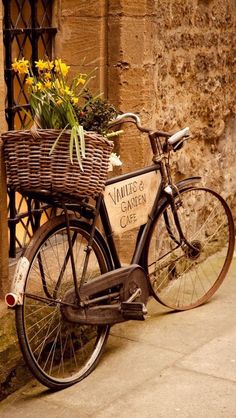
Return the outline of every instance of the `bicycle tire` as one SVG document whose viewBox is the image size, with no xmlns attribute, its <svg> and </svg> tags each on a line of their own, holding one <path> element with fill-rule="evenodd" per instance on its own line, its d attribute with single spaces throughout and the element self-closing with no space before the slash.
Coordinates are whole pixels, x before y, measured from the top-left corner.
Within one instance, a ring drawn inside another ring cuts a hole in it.
<svg viewBox="0 0 236 418">
<path fill-rule="evenodd" d="M 179 237 L 169 202 L 165 202 L 157 214 L 148 237 L 144 260 L 148 274 L 152 295 L 162 304 L 175 310 L 185 310 L 197 307 L 209 300 L 222 283 L 228 271 L 233 256 L 235 239 L 233 218 L 230 209 L 222 197 L 212 190 L 202 187 L 192 187 L 180 191 L 175 199 L 178 210 L 178 215 L 184 235 L 194 248 L 194 250 L 186 246 L 178 244 Z"/>
<path fill-rule="evenodd" d="M 63 296 L 69 289 L 74 288 L 70 260 L 64 265 L 65 257 L 68 252 L 68 243 L 66 233 L 66 223 L 63 215 L 50 220 L 38 230 L 24 255 L 30 261 L 24 291 L 23 304 L 16 307 L 16 327 L 21 350 L 26 363 L 37 380 L 49 388 L 56 390 L 63 389 L 81 380 L 94 370 L 101 356 L 109 334 L 109 325 L 98 326 L 69 323 L 62 314 L 60 304 L 55 300 L 63 300 Z M 111 269 L 109 258 L 97 233 L 96 232 L 89 259 L 87 280 L 90 280 L 96 276 Z M 90 235 L 90 230 L 88 224 L 81 222 L 74 218 L 70 217 L 70 229 L 75 239 L 73 247 L 76 267 L 77 278 L 83 266 L 80 260 Z M 58 281 L 59 273 L 63 270 L 62 280 Z M 43 298 L 41 302 L 39 295 Z M 96 266 L 94 270 L 93 262 Z"/>
</svg>

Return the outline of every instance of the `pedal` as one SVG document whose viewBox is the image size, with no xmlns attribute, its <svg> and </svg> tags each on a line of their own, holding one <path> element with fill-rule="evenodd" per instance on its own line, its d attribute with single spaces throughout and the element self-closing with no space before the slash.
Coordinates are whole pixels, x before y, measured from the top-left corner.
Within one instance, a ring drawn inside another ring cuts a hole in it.
<svg viewBox="0 0 236 418">
<path fill-rule="evenodd" d="M 133 320 L 145 320 L 145 315 L 147 314 L 147 310 L 146 305 L 140 302 L 122 302 L 121 305 L 121 312 L 123 317 L 128 320 L 128 319 Z"/>
</svg>

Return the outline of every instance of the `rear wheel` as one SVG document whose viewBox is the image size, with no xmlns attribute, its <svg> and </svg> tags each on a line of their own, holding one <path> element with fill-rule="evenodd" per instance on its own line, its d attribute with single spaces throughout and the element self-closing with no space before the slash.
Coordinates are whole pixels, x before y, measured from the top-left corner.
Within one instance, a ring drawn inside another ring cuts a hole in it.
<svg viewBox="0 0 236 418">
<path fill-rule="evenodd" d="M 191 309 L 204 303 L 214 294 L 224 279 L 231 263 L 234 249 L 234 225 L 231 213 L 226 203 L 216 192 L 203 188 L 192 188 L 187 190 L 180 191 L 180 195 L 176 197 L 176 203 L 178 210 L 178 217 L 187 243 L 180 243 L 179 235 L 173 218 L 173 214 L 169 203 L 165 204 L 154 222 L 149 236 L 145 260 L 147 266 L 151 288 L 154 297 L 165 306 L 178 310 Z"/>
<path fill-rule="evenodd" d="M 33 243 L 26 251 L 25 256 L 29 260 L 29 265 L 23 297 L 23 305 L 16 307 L 16 324 L 20 345 L 26 362 L 32 372 L 39 381 L 50 388 L 61 389 L 69 386 L 84 378 L 96 367 L 109 333 L 109 326 L 83 325 L 69 322 L 63 314 L 63 299 L 74 286 L 70 259 L 68 255 L 68 244 L 66 227 L 63 217 L 51 219 L 38 231 Z M 78 283 L 81 278 L 88 241 L 90 233 L 88 225 L 75 219 L 70 219 L 70 228 Z M 86 281 L 91 280 L 110 269 L 109 261 L 97 235 L 93 242 L 86 274 Z"/>
</svg>

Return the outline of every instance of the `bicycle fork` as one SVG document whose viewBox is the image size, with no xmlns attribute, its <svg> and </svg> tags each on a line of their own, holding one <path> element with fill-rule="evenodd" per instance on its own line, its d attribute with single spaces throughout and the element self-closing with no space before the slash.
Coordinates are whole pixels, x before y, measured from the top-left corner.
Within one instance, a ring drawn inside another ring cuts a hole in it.
<svg viewBox="0 0 236 418">
<path fill-rule="evenodd" d="M 176 202 L 176 196 L 175 198 L 172 194 L 170 195 L 169 195 L 172 214 L 173 214 L 174 222 L 178 232 L 179 236 L 179 240 L 177 240 L 173 233 L 172 234 L 170 223 L 168 217 L 167 212 L 164 212 L 164 218 L 167 230 L 170 237 L 174 242 L 180 246 L 185 253 L 187 253 L 190 258 L 194 258 L 198 257 L 199 254 L 201 249 L 198 242 L 197 241 L 192 243 L 189 242 L 186 238 L 182 228 L 178 213 L 178 207 L 183 205 L 181 198 L 178 193 L 179 200 L 180 198 L 179 202 Z"/>
</svg>

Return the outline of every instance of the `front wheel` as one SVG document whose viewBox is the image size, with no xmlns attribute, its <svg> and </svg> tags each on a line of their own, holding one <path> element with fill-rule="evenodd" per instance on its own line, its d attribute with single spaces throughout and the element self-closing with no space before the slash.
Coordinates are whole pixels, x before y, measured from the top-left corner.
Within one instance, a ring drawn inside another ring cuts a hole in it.
<svg viewBox="0 0 236 418">
<path fill-rule="evenodd" d="M 170 203 L 166 203 L 158 213 L 149 236 L 145 259 L 145 263 L 147 267 L 151 289 L 154 297 L 165 306 L 178 310 L 191 309 L 204 303 L 214 294 L 226 276 L 233 256 L 235 239 L 233 219 L 230 210 L 225 202 L 217 193 L 205 188 L 191 188 L 186 190 L 182 190 L 175 200 L 180 223 L 186 242 L 180 242 L 179 234 L 174 221 Z"/>
<path fill-rule="evenodd" d="M 68 294 L 74 289 L 73 277 L 69 252 L 66 225 L 63 216 L 50 220 L 39 229 L 24 255 L 29 263 L 23 298 L 23 305 L 17 306 L 16 311 L 16 324 L 20 345 L 25 361 L 36 378 L 43 384 L 53 389 L 63 389 L 79 381 L 89 374 L 95 367 L 101 355 L 109 333 L 109 326 L 83 325 L 69 322 L 63 312 L 63 304 Z M 90 234 L 89 226 L 70 217 L 70 230 L 77 278 L 79 283 L 83 269 L 86 250 Z M 87 282 L 110 269 L 109 261 L 98 235 L 95 235 L 90 253 L 85 278 Z"/>
</svg>

